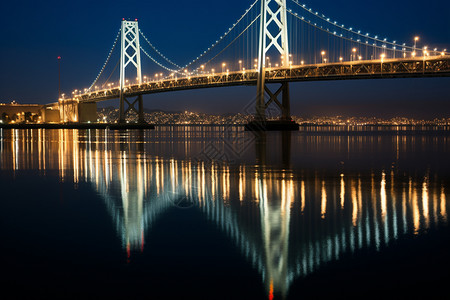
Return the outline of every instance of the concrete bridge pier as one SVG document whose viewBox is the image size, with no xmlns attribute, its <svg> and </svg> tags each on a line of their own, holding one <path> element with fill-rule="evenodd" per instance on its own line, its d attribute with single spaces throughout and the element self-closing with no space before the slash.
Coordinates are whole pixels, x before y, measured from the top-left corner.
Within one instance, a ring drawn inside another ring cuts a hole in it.
<svg viewBox="0 0 450 300">
<path fill-rule="evenodd" d="M 72 100 L 63 101 L 53 106 L 49 106 L 44 109 L 42 113 L 42 118 L 44 123 L 60 123 L 58 122 L 67 123 L 96 123 L 98 119 L 97 112 L 97 102 L 80 102 Z"/>
</svg>

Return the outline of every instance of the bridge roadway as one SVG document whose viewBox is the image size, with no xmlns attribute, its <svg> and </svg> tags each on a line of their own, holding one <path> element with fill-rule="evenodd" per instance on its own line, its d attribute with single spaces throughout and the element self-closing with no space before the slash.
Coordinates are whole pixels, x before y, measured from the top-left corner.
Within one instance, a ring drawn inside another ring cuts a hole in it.
<svg viewBox="0 0 450 300">
<path fill-rule="evenodd" d="M 266 68 L 266 83 L 275 83 L 309 81 L 342 80 L 367 79 L 430 77 L 450 77 L 450 55 L 442 56 L 373 60 L 333 63 L 289 66 L 289 68 Z M 126 86 L 124 92 L 126 97 L 130 97 L 148 94 L 194 89 L 235 86 L 256 85 L 258 72 L 254 69 L 242 71 L 211 74 L 204 73 L 196 75 L 177 78 L 174 76 L 161 80 Z M 67 99 L 63 101 L 90 102 L 97 102 L 120 98 L 120 87 L 115 87 L 76 95 L 71 99 Z"/>
</svg>

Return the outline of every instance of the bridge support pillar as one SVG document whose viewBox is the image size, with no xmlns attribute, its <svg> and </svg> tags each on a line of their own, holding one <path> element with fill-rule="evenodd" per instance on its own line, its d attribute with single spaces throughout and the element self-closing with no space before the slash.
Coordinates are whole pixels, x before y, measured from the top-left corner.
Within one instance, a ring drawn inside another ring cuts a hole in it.
<svg viewBox="0 0 450 300">
<path fill-rule="evenodd" d="M 286 82 L 282 84 L 282 108 L 281 106 L 282 113 L 281 120 L 286 121 L 291 121 L 290 106 L 290 99 L 289 84 L 290 83 Z"/>
<path fill-rule="evenodd" d="M 255 120 L 249 123 L 244 128 L 249 131 L 290 131 L 299 129 L 299 125 L 291 119 L 290 108 L 289 82 L 285 82 L 274 92 L 271 91 L 267 85 L 263 84 L 262 98 L 259 94 L 257 98 Z M 281 111 L 281 118 L 278 120 L 266 120 L 266 111 L 273 102 Z M 265 98 L 266 93 L 269 97 L 269 99 L 266 103 Z M 281 103 L 279 99 L 281 93 Z M 260 93 L 259 88 L 257 93 Z"/>
<path fill-rule="evenodd" d="M 128 113 L 132 111 L 136 113 L 138 117 L 138 124 L 142 124 L 146 123 L 144 117 L 144 113 L 143 96 L 141 95 L 137 96 L 135 100 L 134 101 L 130 101 L 122 94 L 120 98 L 119 113 L 119 123 L 122 124 L 126 123 L 126 117 Z M 138 109 L 134 106 L 138 103 Z M 127 108 L 125 110 L 125 103 L 127 104 Z"/>
<path fill-rule="evenodd" d="M 298 130 L 299 126 L 291 120 L 290 110 L 289 82 L 283 82 L 278 90 L 274 94 L 266 85 L 266 55 L 272 48 L 280 54 L 282 59 L 281 65 L 286 67 L 291 65 L 288 41 L 286 0 L 261 0 L 260 35 L 259 40 L 258 71 L 259 69 L 257 84 L 256 108 L 254 121 L 246 125 L 246 130 L 258 131 L 275 130 Z M 281 110 L 281 118 L 276 121 L 266 121 L 266 111 L 271 103 L 275 103 Z M 278 98 L 280 92 L 282 95 L 281 104 Z M 266 93 L 271 98 L 266 103 Z"/>
</svg>

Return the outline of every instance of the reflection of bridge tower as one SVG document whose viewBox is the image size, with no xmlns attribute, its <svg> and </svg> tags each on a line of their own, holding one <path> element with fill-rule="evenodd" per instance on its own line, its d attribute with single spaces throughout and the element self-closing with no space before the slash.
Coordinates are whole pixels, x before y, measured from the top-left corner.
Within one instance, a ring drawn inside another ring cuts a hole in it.
<svg viewBox="0 0 450 300">
<path fill-rule="evenodd" d="M 258 179 L 257 184 L 259 189 L 260 201 L 261 225 L 262 236 L 264 245 L 266 277 L 266 283 L 270 296 L 274 296 L 274 292 L 280 293 L 283 298 L 287 295 L 289 286 L 288 277 L 288 266 L 289 234 L 291 210 L 291 206 L 294 200 L 293 181 L 282 179 L 281 199 L 273 199 L 269 200 L 267 192 L 267 187 L 266 180 Z"/>
<path fill-rule="evenodd" d="M 265 165 L 267 162 L 267 134 L 263 131 L 253 133 L 255 136 L 255 153 L 256 163 L 259 165 Z M 281 151 L 281 159 L 282 165 L 286 168 L 290 168 L 291 148 L 291 140 L 292 136 L 291 132 L 282 132 L 281 141 L 280 147 L 276 147 Z"/>
<path fill-rule="evenodd" d="M 132 102 L 129 102 L 126 98 L 124 93 L 126 89 L 127 81 L 125 75 L 127 66 L 131 63 L 136 69 L 136 83 L 141 84 L 142 80 L 140 50 L 139 36 L 138 21 L 129 21 L 123 20 L 121 30 L 121 45 L 120 68 L 120 98 L 119 119 L 119 123 L 125 123 L 126 116 L 131 110 L 138 114 L 138 123 L 144 123 L 143 104 L 142 95 L 138 95 L 136 99 Z M 138 110 L 134 107 L 137 102 L 139 106 Z M 125 111 L 125 101 L 129 105 Z"/>
<path fill-rule="evenodd" d="M 133 248 L 143 247 L 144 222 L 143 217 L 144 187 L 143 179 L 145 175 L 142 172 L 142 168 L 136 168 L 135 166 L 133 172 L 130 172 L 126 163 L 126 156 L 121 159 L 120 175 L 122 180 L 120 181 L 121 189 L 121 194 L 123 210 L 124 232 L 125 241 L 128 253 L 132 247 Z M 124 157 L 125 153 L 122 154 Z"/>
<path fill-rule="evenodd" d="M 290 62 L 287 26 L 287 19 L 286 0 L 261 0 L 261 11 L 260 32 L 259 43 L 258 66 L 259 71 L 257 83 L 257 91 L 256 106 L 255 121 L 260 124 L 266 120 L 266 110 L 272 102 L 279 107 L 282 113 L 281 118 L 282 121 L 291 121 L 290 110 L 289 86 L 288 82 L 281 83 L 281 87 L 274 93 L 267 87 L 265 82 L 266 72 L 266 58 L 269 51 L 273 48 L 281 55 L 281 64 L 286 68 L 290 66 Z M 266 102 L 265 92 L 269 95 L 270 99 Z M 281 104 L 277 97 L 281 94 Z M 262 126 L 260 129 L 264 129 Z"/>
</svg>

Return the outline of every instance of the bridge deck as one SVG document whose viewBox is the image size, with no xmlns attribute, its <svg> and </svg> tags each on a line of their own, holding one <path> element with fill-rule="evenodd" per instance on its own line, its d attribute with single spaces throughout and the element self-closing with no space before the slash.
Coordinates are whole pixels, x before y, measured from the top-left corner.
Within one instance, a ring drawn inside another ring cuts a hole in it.
<svg viewBox="0 0 450 300">
<path fill-rule="evenodd" d="M 320 64 L 291 66 L 287 68 L 266 68 L 266 83 L 274 83 L 308 81 L 341 80 L 368 79 L 395 78 L 432 77 L 439 77 L 450 76 L 450 55 L 442 56 L 392 59 Z M 126 97 L 149 94 L 194 89 L 249 85 L 256 85 L 258 72 L 254 69 L 245 71 L 210 74 L 203 73 L 194 76 L 178 78 L 174 76 L 158 81 L 154 81 L 137 85 L 126 86 L 124 90 Z M 66 99 L 63 101 L 90 102 L 96 102 L 119 98 L 121 90 L 117 87 L 109 89 L 102 90 L 76 95 L 71 99 Z"/>
</svg>

